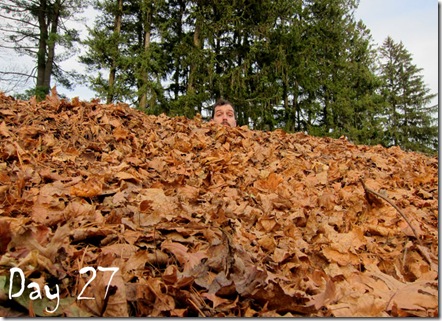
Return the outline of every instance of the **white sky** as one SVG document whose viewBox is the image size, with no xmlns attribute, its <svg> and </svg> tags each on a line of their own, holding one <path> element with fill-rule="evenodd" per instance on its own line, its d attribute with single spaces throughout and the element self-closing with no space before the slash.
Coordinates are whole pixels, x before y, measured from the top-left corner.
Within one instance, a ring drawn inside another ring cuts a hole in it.
<svg viewBox="0 0 442 321">
<path fill-rule="evenodd" d="M 438 19 L 439 3 L 435 0 L 360 0 L 359 6 L 355 13 L 356 19 L 361 19 L 370 31 L 375 43 L 380 47 L 389 35 L 397 43 L 401 41 L 412 56 L 413 64 L 422 69 L 421 73 L 426 86 L 430 89 L 430 93 L 438 94 L 438 82 L 439 68 L 438 61 L 439 55 L 438 50 L 439 30 Z M 435 97 L 433 104 L 437 103 L 439 97 Z"/>
<path fill-rule="evenodd" d="M 398 42 L 402 41 L 405 47 L 411 54 L 413 59 L 412 63 L 418 67 L 423 69 L 421 73 L 425 83 L 432 93 L 438 94 L 438 33 L 439 29 L 438 22 L 438 15 L 439 3 L 435 0 L 360 0 L 359 6 L 355 13 L 356 19 L 362 20 L 370 31 L 376 45 L 380 46 L 387 37 L 391 36 L 394 41 Z M 77 85 L 73 91 L 69 91 L 60 87 L 56 87 L 58 91 L 71 98 L 77 96 L 82 100 L 89 100 L 94 97 L 94 93 L 86 87 Z M 5 55 L 0 52 L 0 66 L 6 64 L 18 66 L 24 64 L 24 57 L 19 57 L 12 55 Z M 71 59 L 63 64 L 66 69 L 76 69 L 82 70 L 83 66 L 74 60 L 76 59 Z M 88 25 L 92 25 L 93 21 L 89 18 Z M 438 98 L 433 99 L 433 104 L 437 103 Z M 3 89 L 0 83 L 0 90 Z M 28 68 L 32 68 L 31 64 Z"/>
</svg>

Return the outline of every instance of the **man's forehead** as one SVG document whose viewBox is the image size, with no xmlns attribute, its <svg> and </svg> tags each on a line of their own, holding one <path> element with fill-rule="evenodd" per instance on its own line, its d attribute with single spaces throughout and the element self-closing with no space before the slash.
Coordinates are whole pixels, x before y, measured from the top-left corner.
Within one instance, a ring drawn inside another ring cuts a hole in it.
<svg viewBox="0 0 442 321">
<path fill-rule="evenodd" d="M 234 111 L 234 109 L 230 104 L 227 104 L 223 105 L 219 105 L 215 107 L 215 110 L 221 109 Z"/>
</svg>

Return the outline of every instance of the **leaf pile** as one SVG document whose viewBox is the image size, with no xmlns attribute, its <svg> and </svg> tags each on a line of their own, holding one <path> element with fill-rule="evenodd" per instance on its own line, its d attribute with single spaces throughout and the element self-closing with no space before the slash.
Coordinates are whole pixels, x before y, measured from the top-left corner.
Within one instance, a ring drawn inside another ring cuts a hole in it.
<svg viewBox="0 0 442 321">
<path fill-rule="evenodd" d="M 438 316 L 438 159 L 396 148 L 357 146 L 345 139 L 318 138 L 299 133 L 253 131 L 246 128 L 229 128 L 206 122 L 197 117 L 191 120 L 182 117 L 148 116 L 123 104 L 107 105 L 96 102 L 62 101 L 54 94 L 42 102 L 16 100 L 0 94 L 0 314 L 4 316 L 46 315 L 61 316 L 225 316 L 229 317 L 316 316 L 356 317 L 363 316 Z M 26 276 L 26 281 L 60 288 L 60 306 L 53 315 L 43 311 L 54 302 L 26 297 L 9 299 L 9 270 L 19 266 Z M 119 267 L 107 289 L 110 273 L 97 271 L 97 267 Z M 97 272 L 96 278 L 86 286 L 91 274 L 78 273 L 83 267 L 93 267 Z M 77 299 L 82 290 L 90 300 Z"/>
</svg>

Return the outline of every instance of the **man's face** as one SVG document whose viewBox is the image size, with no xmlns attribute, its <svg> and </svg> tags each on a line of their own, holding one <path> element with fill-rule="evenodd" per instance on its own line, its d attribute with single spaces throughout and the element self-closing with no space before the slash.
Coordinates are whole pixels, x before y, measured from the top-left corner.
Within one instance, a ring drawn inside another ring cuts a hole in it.
<svg viewBox="0 0 442 321">
<path fill-rule="evenodd" d="M 213 121 L 219 124 L 226 125 L 224 126 L 236 127 L 236 121 L 233 107 L 229 104 L 218 106 L 215 109 L 214 118 L 213 116 Z"/>
</svg>

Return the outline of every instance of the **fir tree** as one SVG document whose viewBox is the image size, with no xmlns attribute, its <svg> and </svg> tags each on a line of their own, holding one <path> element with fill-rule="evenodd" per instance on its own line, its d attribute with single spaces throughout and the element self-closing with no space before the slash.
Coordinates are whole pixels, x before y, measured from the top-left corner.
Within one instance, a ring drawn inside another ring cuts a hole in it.
<svg viewBox="0 0 442 321">
<path fill-rule="evenodd" d="M 430 94 L 426 86 L 420 73 L 422 69 L 417 68 L 412 62 L 411 54 L 407 51 L 402 42 L 396 43 L 389 36 L 384 42 L 380 49 L 381 67 L 381 75 L 384 82 L 382 93 L 385 101 L 384 120 L 385 131 L 384 144 L 388 146 L 399 146 L 406 150 L 411 150 L 425 152 L 435 151 L 437 147 L 437 139 L 438 129 L 435 123 L 435 114 L 437 111 L 437 106 L 430 107 L 429 104 L 436 94 Z"/>
<path fill-rule="evenodd" d="M 18 54 L 30 56 L 35 62 L 35 68 L 29 72 L 27 76 L 35 79 L 35 86 L 33 93 L 39 99 L 44 99 L 52 86 L 52 77 L 67 88 L 72 88 L 75 73 L 62 70 L 59 63 L 69 58 L 75 54 L 77 49 L 74 45 L 79 40 L 78 31 L 73 28 L 68 28 L 65 23 L 84 8 L 85 1 L 79 0 L 42 0 L 38 1 L 22 0 L 5 0 L 0 2 L 0 26 L 2 33 L 3 47 L 15 50 Z M 68 48 L 63 53 L 56 48 Z M 20 77 L 26 75 L 15 73 Z"/>
</svg>

